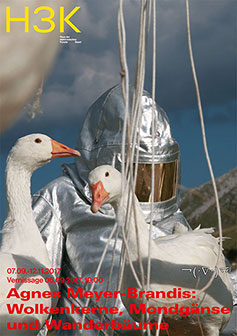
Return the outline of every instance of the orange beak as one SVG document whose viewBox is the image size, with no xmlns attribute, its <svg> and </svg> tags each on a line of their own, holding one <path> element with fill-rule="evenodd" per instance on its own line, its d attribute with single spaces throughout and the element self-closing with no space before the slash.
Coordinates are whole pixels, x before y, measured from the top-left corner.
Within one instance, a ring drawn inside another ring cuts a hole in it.
<svg viewBox="0 0 237 336">
<path fill-rule="evenodd" d="M 72 149 L 69 147 L 65 146 L 65 145 L 60 143 L 56 141 L 51 139 L 52 146 L 52 150 L 51 155 L 52 153 L 52 158 L 64 157 L 79 156 L 80 156 L 80 153 L 76 150 Z"/>
<path fill-rule="evenodd" d="M 109 193 L 105 190 L 103 185 L 101 181 L 100 181 L 95 184 L 91 184 L 90 186 L 92 190 L 92 200 L 91 211 L 94 213 L 96 213 L 99 209 L 109 198 Z"/>
</svg>

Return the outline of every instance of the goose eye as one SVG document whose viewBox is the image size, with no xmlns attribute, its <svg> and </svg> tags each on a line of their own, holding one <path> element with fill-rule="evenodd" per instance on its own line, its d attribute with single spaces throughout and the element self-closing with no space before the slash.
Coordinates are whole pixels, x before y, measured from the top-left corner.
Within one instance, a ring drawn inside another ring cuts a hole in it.
<svg viewBox="0 0 237 336">
<path fill-rule="evenodd" d="M 109 172 L 108 171 L 105 173 L 105 177 L 108 177 L 109 176 Z"/>
<path fill-rule="evenodd" d="M 36 143 L 41 143 L 43 141 L 39 138 L 37 138 L 33 141 Z"/>
</svg>

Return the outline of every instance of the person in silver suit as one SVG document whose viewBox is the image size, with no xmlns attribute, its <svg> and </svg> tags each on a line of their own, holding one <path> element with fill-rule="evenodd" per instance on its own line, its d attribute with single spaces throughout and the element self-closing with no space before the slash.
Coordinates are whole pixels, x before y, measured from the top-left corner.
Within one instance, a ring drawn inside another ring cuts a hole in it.
<svg viewBox="0 0 237 336">
<path fill-rule="evenodd" d="M 35 218 L 47 247 L 53 268 L 61 268 L 60 277 L 70 280 L 61 284 L 61 297 L 58 302 L 58 307 L 86 306 L 86 301 L 85 297 L 67 298 L 67 288 L 89 290 L 92 285 L 85 280 L 95 277 L 96 270 L 107 241 L 115 223 L 114 211 L 110 205 L 103 205 L 96 215 L 91 212 L 90 208 L 92 200 L 88 180 L 89 172 L 96 167 L 105 164 L 113 165 L 119 170 L 121 166 L 121 154 L 122 132 L 124 117 L 124 104 L 121 92 L 121 86 L 117 85 L 101 95 L 89 109 L 83 123 L 76 148 L 80 151 L 82 157 L 76 158 L 75 163 L 63 165 L 63 175 L 51 182 L 33 196 L 33 207 Z M 178 206 L 178 196 L 177 187 L 180 177 L 180 153 L 178 144 L 172 136 L 168 119 L 166 113 L 156 103 L 155 117 L 155 186 L 153 224 L 154 224 L 153 237 L 171 234 L 174 230 L 182 228 L 187 231 L 190 227 Z M 152 145 L 152 130 L 151 126 L 152 106 L 152 100 L 150 94 L 144 90 L 142 98 L 142 119 L 140 133 L 139 161 L 136 193 L 148 224 L 150 215 Z M 116 290 L 122 241 L 120 236 L 115 247 L 114 246 L 115 237 L 110 244 L 98 276 L 104 281 L 95 284 L 94 291 Z M 120 316 L 105 314 L 102 322 L 110 322 L 112 318 L 122 323 L 126 319 L 133 320 L 126 311 L 120 298 L 116 304 L 114 299 L 102 298 L 98 301 L 90 299 L 89 306 L 104 306 L 111 307 L 115 305 L 124 313 Z M 66 323 L 81 322 L 82 318 L 81 314 L 71 312 L 70 314 L 65 314 L 52 315 L 52 319 Z M 108 335 L 111 331 L 95 330 L 83 330 L 83 336 Z M 127 330 L 114 330 L 114 335 L 141 335 L 141 331 Z M 60 330 L 56 331 L 59 336 L 80 335 L 79 330 Z M 101 322 L 101 314 L 85 314 L 85 321 Z M 110 286 L 107 289 L 107 282 L 110 272 L 110 267 L 114 247 L 115 249 L 114 264 Z M 76 281 L 69 279 L 84 279 L 83 283 Z M 132 88 L 130 88 L 130 99 L 132 96 Z M 45 330 L 40 332 L 41 336 L 45 334 Z"/>
</svg>

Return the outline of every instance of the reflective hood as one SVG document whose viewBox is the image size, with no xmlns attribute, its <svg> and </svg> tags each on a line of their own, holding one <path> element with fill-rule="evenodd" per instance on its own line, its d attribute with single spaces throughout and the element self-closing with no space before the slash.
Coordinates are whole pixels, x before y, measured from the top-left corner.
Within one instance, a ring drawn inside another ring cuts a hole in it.
<svg viewBox="0 0 237 336">
<path fill-rule="evenodd" d="M 121 154 L 122 135 L 124 119 L 124 103 L 121 91 L 121 85 L 117 85 L 107 91 L 97 99 L 93 105 L 89 109 L 83 123 L 76 148 L 80 151 L 81 157 L 76 159 L 76 167 L 79 181 L 75 182 L 84 195 L 89 195 L 88 180 L 89 172 L 96 167 L 105 164 L 114 164 L 116 168 L 120 170 L 121 160 Z M 179 173 L 179 146 L 175 139 L 172 137 L 168 118 L 163 109 L 156 104 L 155 113 L 155 163 L 166 163 L 178 161 L 177 170 Z M 148 164 L 152 162 L 152 99 L 150 94 L 144 90 L 142 98 L 142 118 L 140 130 L 139 163 L 146 163 Z M 130 86 L 130 104 L 132 101 L 133 90 Z M 70 167 L 66 168 L 70 175 Z M 176 196 L 173 203 L 176 203 Z"/>
</svg>

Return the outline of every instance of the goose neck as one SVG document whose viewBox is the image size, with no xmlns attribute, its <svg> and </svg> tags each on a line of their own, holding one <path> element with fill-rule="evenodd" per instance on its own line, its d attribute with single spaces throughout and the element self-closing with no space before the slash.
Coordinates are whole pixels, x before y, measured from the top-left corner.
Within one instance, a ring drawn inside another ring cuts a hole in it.
<svg viewBox="0 0 237 336">
<path fill-rule="evenodd" d="M 9 159 L 7 163 L 6 174 L 6 187 L 7 209 L 7 218 L 4 223 L 1 248 L 1 251 L 16 254 L 24 255 L 35 258 L 37 260 L 43 265 L 47 267 L 50 266 L 48 255 L 45 244 L 42 238 L 33 216 L 30 185 L 31 185 L 30 181 L 32 172 L 17 164 L 13 160 Z"/>
<path fill-rule="evenodd" d="M 22 167 L 16 165 L 13 161 L 9 160 L 7 164 L 6 173 L 6 195 L 8 206 L 8 216 L 10 215 L 12 219 L 24 221 L 33 219 L 32 209 L 31 204 L 31 194 L 30 190 L 31 186 L 30 181 L 31 177 L 31 173 Z"/>
</svg>

